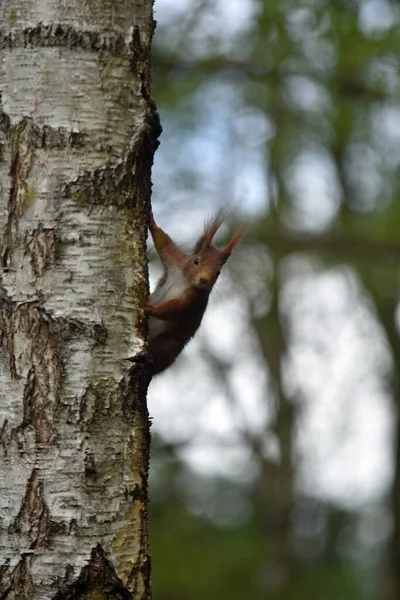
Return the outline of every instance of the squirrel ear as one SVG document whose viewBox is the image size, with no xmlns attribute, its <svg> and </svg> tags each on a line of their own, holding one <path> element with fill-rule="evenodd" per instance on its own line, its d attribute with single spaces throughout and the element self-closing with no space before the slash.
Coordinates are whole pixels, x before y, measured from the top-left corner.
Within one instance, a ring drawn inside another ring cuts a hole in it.
<svg viewBox="0 0 400 600">
<path fill-rule="evenodd" d="M 187 255 L 178 248 L 168 234 L 161 229 L 155 222 L 153 215 L 151 215 L 150 224 L 150 230 L 153 240 L 155 248 L 162 262 L 171 262 L 179 265 L 188 259 Z"/>
<path fill-rule="evenodd" d="M 247 226 L 243 226 L 235 233 L 230 241 L 225 247 L 220 250 L 221 254 L 225 257 L 225 261 L 229 256 L 234 247 L 238 245 L 244 236 L 247 230 Z"/>
<path fill-rule="evenodd" d="M 223 221 L 223 214 L 222 209 L 214 216 L 210 222 L 206 223 L 205 228 L 203 235 L 199 238 L 194 247 L 193 254 L 197 254 L 202 250 L 210 247 L 214 236 L 221 225 Z"/>
<path fill-rule="evenodd" d="M 155 222 L 153 214 L 151 212 L 150 219 L 150 230 L 153 240 L 155 246 L 157 250 L 161 250 L 166 243 L 168 243 L 169 237 L 161 228 L 157 226 L 156 222 Z"/>
</svg>

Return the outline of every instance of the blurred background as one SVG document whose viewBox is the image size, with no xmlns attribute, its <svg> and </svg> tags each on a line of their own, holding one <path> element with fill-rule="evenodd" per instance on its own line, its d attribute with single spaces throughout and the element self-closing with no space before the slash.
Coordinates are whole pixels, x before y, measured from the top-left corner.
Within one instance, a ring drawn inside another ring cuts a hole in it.
<svg viewBox="0 0 400 600">
<path fill-rule="evenodd" d="M 205 218 L 223 206 L 228 218 L 216 241 L 224 242 L 234 229 L 247 222 L 248 234 L 221 274 L 199 334 L 170 371 L 152 381 L 149 392 L 153 437 L 151 476 L 151 546 L 153 558 L 153 591 L 155 600 L 314 600 L 400 600 L 400 268 L 400 54 L 399 3 L 387 0 L 156 0 L 155 17 L 158 23 L 153 46 L 153 90 L 164 129 L 153 172 L 153 209 L 157 222 L 189 250 L 202 229 Z M 153 287 L 160 270 L 155 259 L 151 269 Z"/>
</svg>

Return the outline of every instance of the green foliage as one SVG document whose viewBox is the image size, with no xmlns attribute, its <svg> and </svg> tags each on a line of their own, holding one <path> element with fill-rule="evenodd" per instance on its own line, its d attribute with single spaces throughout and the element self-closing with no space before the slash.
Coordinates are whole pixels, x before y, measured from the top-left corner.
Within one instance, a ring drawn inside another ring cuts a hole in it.
<svg viewBox="0 0 400 600">
<path fill-rule="evenodd" d="M 269 408 L 269 420 L 262 433 L 245 432 L 243 442 L 257 462 L 258 473 L 244 491 L 242 482 L 221 479 L 210 482 L 210 496 L 233 485 L 250 507 L 246 518 L 223 527 L 210 513 L 193 510 L 178 474 L 183 468 L 177 450 L 173 469 L 165 463 L 154 477 L 163 484 L 164 494 L 153 499 L 151 519 L 155 600 L 211 598 L 287 600 L 318 598 L 337 600 L 372 600 L 389 598 L 389 587 L 394 587 L 394 598 L 400 595 L 398 540 L 390 527 L 372 550 L 365 541 L 370 511 L 383 510 L 399 532 L 400 508 L 398 488 L 381 490 L 380 500 L 366 499 L 365 510 L 346 499 L 352 508 L 340 519 L 340 507 L 308 486 L 306 497 L 320 506 L 324 516 L 321 522 L 314 515 L 310 535 L 299 534 L 303 518 L 295 519 L 296 507 L 304 493 L 298 436 L 309 410 L 310 399 L 293 374 L 287 375 L 294 352 L 310 353 L 306 344 L 295 346 L 296 332 L 303 329 L 295 308 L 302 291 L 300 273 L 314 281 L 333 273 L 341 275 L 355 298 L 347 311 L 351 319 L 363 311 L 369 316 L 365 345 L 370 352 L 381 346 L 390 358 L 371 361 L 377 387 L 384 389 L 396 428 L 393 435 L 399 439 L 400 349 L 398 323 L 400 236 L 399 76 L 400 35 L 398 5 L 387 0 L 365 1 L 251 0 L 242 3 L 241 21 L 217 9 L 226 3 L 187 3 L 184 13 L 160 16 L 154 51 L 154 92 L 162 117 L 164 132 L 155 175 L 155 206 L 183 221 L 191 209 L 197 216 L 200 207 L 236 206 L 250 223 L 247 263 L 232 261 L 232 278 L 249 315 L 248 328 L 252 333 L 261 371 L 267 376 L 265 403 Z M 217 353 L 207 352 L 216 380 L 229 388 L 229 367 Z M 399 450 L 388 468 L 395 483 L 400 480 Z M 363 362 L 363 355 L 348 367 L 348 381 Z M 273 460 L 265 450 L 266 439 L 279 448 Z M 345 393 L 356 396 L 364 386 L 364 373 L 358 385 Z M 327 381 L 320 394 L 331 393 L 331 373 Z M 301 283 L 289 297 L 287 290 L 295 280 Z M 318 308 L 322 315 L 316 325 L 324 330 L 323 306 Z M 330 341 L 333 347 L 340 332 L 338 327 Z"/>
<path fill-rule="evenodd" d="M 311 597 L 323 597 L 329 600 L 351 600 L 361 598 L 356 573 L 340 556 L 335 543 L 322 545 L 322 551 L 318 552 L 321 542 L 318 535 L 307 541 L 308 551 L 298 553 L 295 561 L 291 561 L 289 582 L 283 590 L 281 582 L 289 573 L 279 572 L 281 566 L 277 564 L 274 545 L 274 527 L 269 530 L 262 526 L 258 515 L 253 511 L 243 522 L 222 528 L 204 515 L 193 514 L 179 497 L 179 490 L 174 491 L 170 485 L 183 470 L 178 461 L 171 465 L 160 457 L 162 466 L 164 487 L 161 496 L 155 491 L 150 509 L 151 541 L 153 568 L 153 592 L 155 600 L 182 600 L 186 599 L 199 600 L 205 597 L 215 600 L 227 597 L 234 599 L 246 598 L 250 600 L 264 598 L 307 600 Z M 353 524 L 354 518 L 351 514 L 336 519 L 336 531 L 329 525 L 326 530 L 331 532 L 334 543 L 343 528 Z M 214 488 L 215 482 L 203 478 L 202 485 Z M 222 488 L 232 486 L 229 482 L 221 480 L 218 485 Z"/>
</svg>

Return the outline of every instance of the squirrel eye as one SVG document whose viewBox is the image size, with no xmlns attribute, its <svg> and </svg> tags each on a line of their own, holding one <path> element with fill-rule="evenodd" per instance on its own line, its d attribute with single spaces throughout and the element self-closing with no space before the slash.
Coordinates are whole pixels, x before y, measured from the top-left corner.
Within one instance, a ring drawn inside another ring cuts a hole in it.
<svg viewBox="0 0 400 600">
<path fill-rule="evenodd" d="M 195 258 L 193 262 L 196 266 L 197 265 L 199 264 L 199 258 Z"/>
</svg>

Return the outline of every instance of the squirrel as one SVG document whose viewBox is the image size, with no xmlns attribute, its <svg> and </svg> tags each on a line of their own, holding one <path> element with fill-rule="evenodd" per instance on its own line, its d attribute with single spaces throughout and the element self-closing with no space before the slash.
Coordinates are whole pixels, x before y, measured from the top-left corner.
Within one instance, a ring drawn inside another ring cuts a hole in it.
<svg viewBox="0 0 400 600">
<path fill-rule="evenodd" d="M 200 325 L 207 306 L 210 294 L 223 266 L 229 257 L 234 247 L 238 245 L 246 231 L 245 227 L 240 228 L 226 245 L 220 250 L 211 245 L 213 238 L 224 220 L 220 211 L 205 227 L 204 232 L 195 244 L 192 254 L 187 254 L 178 248 L 167 233 L 158 226 L 151 214 L 150 229 L 155 247 L 163 266 L 163 273 L 146 305 L 145 311 L 149 318 L 149 339 L 148 350 L 153 360 L 152 375 L 160 373 L 168 368 L 175 360 L 189 341 L 193 337 Z"/>
</svg>

